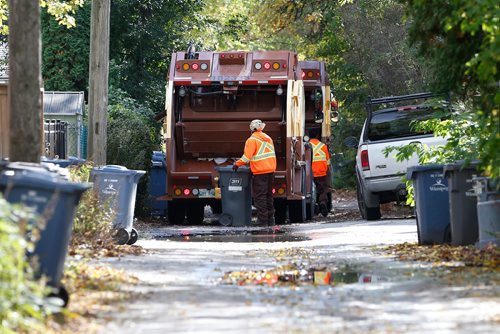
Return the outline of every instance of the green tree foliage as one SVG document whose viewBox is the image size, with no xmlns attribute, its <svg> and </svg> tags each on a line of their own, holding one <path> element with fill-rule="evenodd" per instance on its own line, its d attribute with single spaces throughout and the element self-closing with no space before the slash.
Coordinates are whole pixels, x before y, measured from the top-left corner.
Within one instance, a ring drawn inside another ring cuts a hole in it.
<svg viewBox="0 0 500 334">
<path fill-rule="evenodd" d="M 262 0 L 254 11 L 254 18 L 261 32 L 260 40 L 266 48 L 290 49 L 298 52 L 301 59 L 325 60 L 335 94 L 340 102 L 341 110 L 341 123 L 332 130 L 335 136 L 333 162 L 347 170 L 339 169 L 337 177 L 342 180 L 355 180 L 345 175 L 354 175 L 352 166 L 354 153 L 343 145 L 344 139 L 350 136 L 359 136 L 362 124 L 366 116 L 364 104 L 368 96 L 378 96 L 397 95 L 418 92 L 426 89 L 430 74 L 425 69 L 422 59 L 417 57 L 417 49 L 409 47 L 407 31 L 408 26 L 404 21 L 405 6 L 395 1 L 387 0 L 330 1 L 312 0 Z"/>
<path fill-rule="evenodd" d="M 33 240 L 26 240 L 26 233 L 29 226 L 28 221 L 34 218 L 31 212 L 9 204 L 0 195 L 0 312 L 0 334 L 12 334 L 22 332 L 44 332 L 44 311 L 41 306 L 41 300 L 43 296 L 44 288 L 43 282 L 35 281 L 33 272 L 26 258 L 27 251 L 33 251 Z"/>
<path fill-rule="evenodd" d="M 76 25 L 76 21 L 73 15 L 78 8 L 84 5 L 85 0 L 40 0 L 40 6 L 46 9 L 49 14 L 54 17 L 59 24 L 67 27 L 68 28 L 74 27 Z M 8 34 L 8 27 L 7 23 L 8 17 L 8 0 L 0 0 L 0 35 L 4 35 L 4 36 Z"/>
<path fill-rule="evenodd" d="M 68 29 L 64 26 L 60 25 L 46 10 L 42 10 L 42 70 L 45 90 L 74 91 L 86 91 L 88 84 L 89 57 L 90 47 L 90 18 L 91 4 L 88 2 L 76 11 L 74 17 L 78 23 L 73 29 Z"/>
<path fill-rule="evenodd" d="M 201 0 L 153 0 L 149 1 L 137 0 L 117 0 L 112 2 L 111 15 L 110 48 L 110 57 L 116 64 L 120 79 L 117 87 L 127 92 L 131 97 L 140 103 L 144 103 L 156 113 L 162 112 L 164 105 L 164 93 L 165 79 L 168 69 L 171 53 L 175 51 L 187 49 L 188 43 L 184 35 L 197 25 L 202 4 Z"/>
<path fill-rule="evenodd" d="M 488 0 L 477 2 L 471 2 L 466 0 L 450 1 L 421 1 L 411 0 L 407 2 L 407 12 L 410 22 L 410 34 L 412 42 L 418 46 L 421 54 L 429 59 L 435 74 L 434 86 L 439 90 L 454 92 L 472 106 L 468 111 L 474 113 L 470 117 L 476 119 L 480 131 L 475 137 L 478 141 L 478 148 L 476 152 L 476 157 L 483 161 L 483 166 L 486 173 L 495 177 L 500 177 L 500 154 L 498 148 L 500 144 L 500 35 L 500 5 L 498 1 Z"/>
<path fill-rule="evenodd" d="M 108 122 L 107 159 L 109 164 L 123 165 L 130 169 L 143 170 L 149 170 L 151 166 L 151 159 L 153 150 L 157 150 L 160 143 L 160 124 L 154 121 L 154 114 L 152 110 L 128 96 L 126 92 L 112 87 L 109 94 Z M 138 183 L 136 213 L 142 215 L 147 207 L 147 177 L 142 177 Z"/>
</svg>

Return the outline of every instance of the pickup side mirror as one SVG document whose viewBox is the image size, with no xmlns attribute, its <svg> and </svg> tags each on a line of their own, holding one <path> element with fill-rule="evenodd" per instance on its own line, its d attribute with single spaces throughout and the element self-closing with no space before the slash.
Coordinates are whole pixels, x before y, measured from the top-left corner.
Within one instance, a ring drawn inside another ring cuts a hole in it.
<svg viewBox="0 0 500 334">
<path fill-rule="evenodd" d="M 359 142 L 357 138 L 353 136 L 350 136 L 344 139 L 344 145 L 349 148 L 357 148 L 359 144 Z"/>
</svg>

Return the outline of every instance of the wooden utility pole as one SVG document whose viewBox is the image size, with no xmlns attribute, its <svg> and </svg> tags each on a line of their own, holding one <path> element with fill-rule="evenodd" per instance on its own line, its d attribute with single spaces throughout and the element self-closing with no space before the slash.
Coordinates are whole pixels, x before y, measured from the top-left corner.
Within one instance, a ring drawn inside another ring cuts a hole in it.
<svg viewBox="0 0 500 334">
<path fill-rule="evenodd" d="M 9 157 L 11 161 L 40 162 L 42 142 L 42 130 L 41 83 L 40 14 L 39 0 L 9 0 L 9 36 L 8 40 L 9 50 L 9 84 L 10 144 Z"/>
<path fill-rule="evenodd" d="M 91 21 L 89 80 L 89 103 L 88 146 L 88 155 L 89 159 L 98 165 L 106 165 L 107 118 L 108 92 L 109 54 L 110 0 L 92 0 Z"/>
</svg>

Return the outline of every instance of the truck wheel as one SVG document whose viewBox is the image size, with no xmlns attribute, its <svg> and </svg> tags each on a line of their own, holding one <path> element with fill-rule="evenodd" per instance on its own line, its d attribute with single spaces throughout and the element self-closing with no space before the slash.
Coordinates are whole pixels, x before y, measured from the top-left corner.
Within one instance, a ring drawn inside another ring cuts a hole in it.
<svg viewBox="0 0 500 334">
<path fill-rule="evenodd" d="M 287 210 L 286 201 L 282 199 L 275 199 L 274 201 L 275 215 L 274 213 L 275 220 L 275 224 L 278 225 L 282 225 L 286 223 L 286 216 Z"/>
<path fill-rule="evenodd" d="M 328 201 L 327 202 L 327 208 L 328 212 L 332 212 L 331 211 L 333 207 L 332 202 L 333 198 L 332 200 L 332 194 L 333 193 L 329 192 L 327 194 Z"/>
<path fill-rule="evenodd" d="M 313 182 L 312 186 L 312 190 L 311 195 L 309 199 L 306 199 L 306 218 L 307 220 L 311 220 L 314 218 L 316 211 L 315 213 L 316 199 L 317 195 L 316 192 L 316 188 L 314 182 Z"/>
<path fill-rule="evenodd" d="M 205 205 L 202 203 L 195 203 L 188 205 L 188 208 L 186 209 L 186 213 L 187 219 L 190 225 L 200 225 L 203 223 L 204 217 L 204 209 Z"/>
<path fill-rule="evenodd" d="M 380 207 L 381 206 L 373 207 L 375 208 L 367 207 L 363 196 L 361 191 L 361 187 L 358 182 L 357 191 L 357 195 L 358 207 L 361 215 L 363 219 L 368 220 L 377 220 L 381 218 Z"/>
<path fill-rule="evenodd" d="M 222 202 L 219 200 L 211 204 L 210 204 L 212 211 L 213 214 L 221 214 L 222 212 Z"/>
<path fill-rule="evenodd" d="M 185 213 L 185 204 L 184 202 L 176 201 L 171 201 L 170 203 L 169 201 L 168 217 L 169 223 L 173 225 L 180 225 L 184 223 Z"/>
<path fill-rule="evenodd" d="M 304 199 L 302 200 L 292 200 L 287 202 L 288 206 L 289 220 L 290 218 L 291 223 L 302 223 L 305 221 L 306 217 L 306 200 Z"/>
</svg>

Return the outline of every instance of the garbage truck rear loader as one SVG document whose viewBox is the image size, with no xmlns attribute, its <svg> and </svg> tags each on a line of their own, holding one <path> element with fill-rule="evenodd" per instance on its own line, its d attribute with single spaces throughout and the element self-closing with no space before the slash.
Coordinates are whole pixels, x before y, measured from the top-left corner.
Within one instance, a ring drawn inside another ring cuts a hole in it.
<svg viewBox="0 0 500 334">
<path fill-rule="evenodd" d="M 166 196 L 162 197 L 169 202 L 168 218 L 171 224 L 182 224 L 186 218 L 191 225 L 203 222 L 205 205 L 210 205 L 216 211 L 220 210 L 220 197 L 217 192 L 219 176 L 215 167 L 232 164 L 241 157 L 246 139 L 250 136 L 249 124 L 252 119 L 260 119 L 266 123 L 265 131 L 274 141 L 277 159 L 274 188 L 276 223 L 284 223 L 287 217 L 293 222 L 303 222 L 306 218 L 306 202 L 311 196 L 310 147 L 303 141 L 306 127 L 304 86 L 296 53 L 287 51 L 232 51 L 228 52 L 176 52 L 172 56 L 166 93 L 165 113 L 163 120 L 167 168 Z"/>
</svg>

